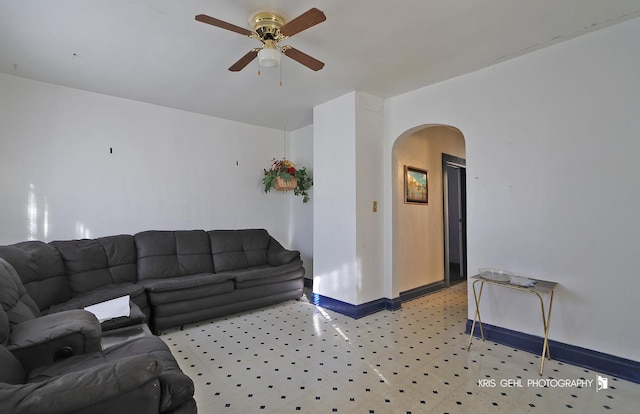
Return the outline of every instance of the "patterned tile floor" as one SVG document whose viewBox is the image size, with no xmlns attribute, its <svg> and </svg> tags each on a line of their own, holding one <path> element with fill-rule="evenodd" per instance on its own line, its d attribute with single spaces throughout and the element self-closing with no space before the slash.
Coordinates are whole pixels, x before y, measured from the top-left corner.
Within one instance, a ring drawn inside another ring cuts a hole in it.
<svg viewBox="0 0 640 414">
<path fill-rule="evenodd" d="M 530 385 L 527 380 L 595 380 L 597 373 L 552 360 L 545 363 L 544 377 L 538 377 L 539 356 L 497 344 L 475 340 L 470 352 L 466 350 L 468 338 L 464 331 L 467 314 L 466 287 L 465 283 L 404 303 L 401 310 L 379 312 L 357 320 L 315 306 L 304 300 L 290 301 L 269 307 L 164 332 L 161 337 L 169 346 L 182 368 L 195 382 L 199 413 L 438 413 L 636 413 L 640 385 L 609 376 L 608 389 L 596 392 L 595 385 L 579 387 L 571 384 L 567 387 Z"/>
</svg>

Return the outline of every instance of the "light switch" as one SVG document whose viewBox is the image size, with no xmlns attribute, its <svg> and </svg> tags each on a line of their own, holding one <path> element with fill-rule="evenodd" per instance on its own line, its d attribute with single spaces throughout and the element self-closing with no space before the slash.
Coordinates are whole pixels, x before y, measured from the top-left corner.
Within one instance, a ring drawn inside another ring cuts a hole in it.
<svg viewBox="0 0 640 414">
<path fill-rule="evenodd" d="M 373 201 L 373 212 L 377 212 L 377 201 Z"/>
</svg>

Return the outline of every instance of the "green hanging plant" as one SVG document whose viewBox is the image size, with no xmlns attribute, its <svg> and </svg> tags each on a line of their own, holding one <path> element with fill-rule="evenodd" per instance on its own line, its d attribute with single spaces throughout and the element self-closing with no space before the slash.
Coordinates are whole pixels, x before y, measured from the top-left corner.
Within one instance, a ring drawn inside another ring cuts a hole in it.
<svg viewBox="0 0 640 414">
<path fill-rule="evenodd" d="M 264 175 L 262 181 L 266 194 L 272 189 L 279 191 L 288 191 L 293 190 L 296 196 L 303 196 L 303 203 L 307 203 L 309 199 L 308 191 L 313 184 L 313 179 L 309 176 L 305 167 L 298 169 L 292 161 L 283 158 L 279 160 L 273 158 L 271 167 L 268 170 L 264 168 Z"/>
</svg>

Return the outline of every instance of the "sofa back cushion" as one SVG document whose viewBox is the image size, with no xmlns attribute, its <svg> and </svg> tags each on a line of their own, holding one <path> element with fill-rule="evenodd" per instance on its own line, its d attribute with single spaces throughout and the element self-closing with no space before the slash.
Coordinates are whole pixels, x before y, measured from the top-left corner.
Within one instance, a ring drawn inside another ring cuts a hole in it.
<svg viewBox="0 0 640 414">
<path fill-rule="evenodd" d="M 38 306 L 39 310 L 43 311 L 55 304 L 63 303 L 71 298 L 71 291 L 61 256 L 53 246 L 40 241 L 27 241 L 8 246 L 0 246 L 0 257 L 4 259 L 11 264 L 19 276 L 28 294 Z"/>
<path fill-rule="evenodd" d="M 49 243 L 60 252 L 67 272 L 72 293 L 76 295 L 95 290 L 106 285 L 129 282 L 133 283 L 137 282 L 136 250 L 133 236 L 127 235 L 120 235 L 94 239 L 56 241 Z"/>
<path fill-rule="evenodd" d="M 13 267 L 6 261 L 0 258 L 0 305 L 3 309 L 10 325 L 15 325 L 40 316 L 40 312 L 37 306 L 27 293 L 18 275 Z"/>
<path fill-rule="evenodd" d="M 104 249 L 106 256 L 113 283 L 123 283 L 127 282 L 136 283 L 138 279 L 137 272 L 137 252 L 133 235 L 116 235 L 97 239 Z"/>
<path fill-rule="evenodd" d="M 267 252 L 271 237 L 265 229 L 248 229 L 246 230 L 213 230 L 208 232 L 210 240 L 213 259 L 214 267 L 216 273 L 253 267 L 268 265 Z"/>
<path fill-rule="evenodd" d="M 137 265 L 139 280 L 160 279 L 188 275 L 192 275 L 204 273 L 213 273 L 213 265 L 208 235 L 202 230 L 192 230 L 188 231 L 147 231 L 139 233 L 134 236 L 137 249 Z"/>
</svg>

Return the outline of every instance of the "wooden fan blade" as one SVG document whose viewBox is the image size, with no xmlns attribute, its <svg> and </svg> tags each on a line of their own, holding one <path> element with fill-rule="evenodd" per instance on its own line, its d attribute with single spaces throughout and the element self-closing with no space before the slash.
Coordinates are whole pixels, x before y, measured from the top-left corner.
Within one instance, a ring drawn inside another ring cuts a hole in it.
<svg viewBox="0 0 640 414">
<path fill-rule="evenodd" d="M 287 56 L 305 66 L 315 71 L 317 71 L 323 68 L 325 64 L 322 62 L 296 49 L 288 46 L 283 48 L 283 53 Z"/>
<path fill-rule="evenodd" d="M 196 16 L 195 15 L 195 20 L 215 26 L 221 28 L 235 32 L 243 35 L 250 36 L 253 32 L 249 30 L 232 24 L 209 16 L 207 15 L 201 14 Z"/>
<path fill-rule="evenodd" d="M 326 17 L 324 13 L 316 8 L 312 8 L 306 12 L 287 23 L 283 25 L 280 29 L 280 33 L 285 36 L 289 37 L 318 24 L 326 20 Z"/>
<path fill-rule="evenodd" d="M 237 72 L 241 70 L 245 67 L 252 61 L 256 58 L 258 53 L 259 49 L 253 49 L 246 54 L 230 67 L 229 68 L 228 70 L 233 72 Z"/>
</svg>

